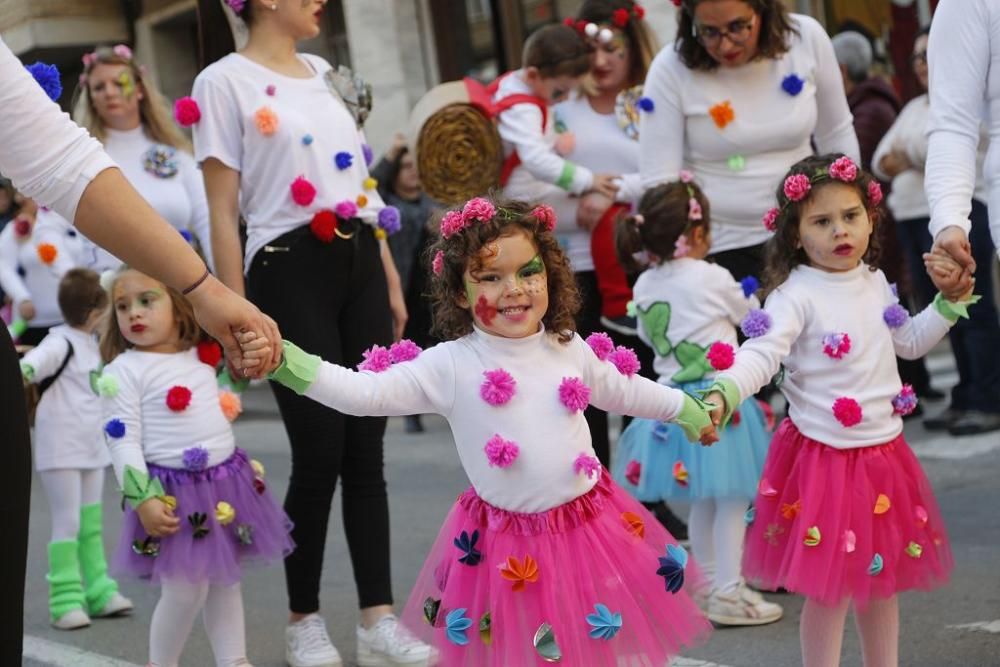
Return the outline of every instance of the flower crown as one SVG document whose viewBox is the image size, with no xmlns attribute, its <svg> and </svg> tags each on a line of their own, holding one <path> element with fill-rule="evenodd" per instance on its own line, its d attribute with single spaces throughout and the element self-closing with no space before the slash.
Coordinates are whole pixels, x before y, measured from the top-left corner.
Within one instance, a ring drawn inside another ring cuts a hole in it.
<svg viewBox="0 0 1000 667">
<path fill-rule="evenodd" d="M 834 180 L 846 183 L 852 183 L 864 178 L 865 174 L 852 159 L 846 156 L 841 156 L 825 168 L 819 168 L 811 176 L 802 173 L 792 174 L 785 178 L 779 202 L 780 206 L 769 209 L 762 218 L 762 224 L 771 232 L 776 231 L 779 219 L 791 203 L 803 201 L 809 194 L 814 184 L 830 180 Z M 869 208 L 877 208 L 884 197 L 878 180 L 869 177 L 866 189 L 866 197 Z"/>
<path fill-rule="evenodd" d="M 604 45 L 609 43 L 614 35 L 610 28 L 601 26 L 595 23 L 582 20 L 577 20 L 567 16 L 564 20 L 565 25 L 575 29 L 580 35 Z M 611 23 L 615 28 L 625 29 L 631 20 L 641 21 L 645 15 L 645 9 L 637 3 L 633 3 L 632 9 L 619 8 L 612 12 Z"/>
<path fill-rule="evenodd" d="M 79 81 L 82 86 L 86 83 L 87 76 L 94 65 L 98 64 L 100 57 L 99 52 L 107 52 L 107 47 L 100 47 L 92 51 L 84 54 L 81 59 L 84 66 L 83 71 L 80 75 Z M 110 48 L 111 53 L 127 61 L 137 69 L 140 75 L 145 74 L 146 70 L 145 66 L 135 64 L 133 52 L 131 48 L 124 44 L 117 44 Z"/>
</svg>

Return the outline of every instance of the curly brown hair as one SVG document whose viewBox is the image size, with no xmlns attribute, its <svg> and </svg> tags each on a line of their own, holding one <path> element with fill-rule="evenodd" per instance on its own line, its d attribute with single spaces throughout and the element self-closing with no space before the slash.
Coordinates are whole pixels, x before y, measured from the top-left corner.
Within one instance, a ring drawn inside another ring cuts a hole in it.
<svg viewBox="0 0 1000 667">
<path fill-rule="evenodd" d="M 835 183 L 853 187 L 864 204 L 873 228 L 866 253 L 862 259 L 872 271 L 876 271 L 881 249 L 879 240 L 880 204 L 873 200 L 869 192 L 872 183 L 878 184 L 876 179 L 858 166 L 856 179 L 849 182 L 834 179 L 829 176 L 829 167 L 838 159 L 846 157 L 839 153 L 806 157 L 793 165 L 777 187 L 778 212 L 775 233 L 764 245 L 764 263 L 762 286 L 764 294 L 769 293 L 786 281 L 793 269 L 799 265 L 809 263 L 809 259 L 799 242 L 800 238 L 799 223 L 802 210 L 817 190 L 827 185 Z M 797 174 L 809 176 L 811 186 L 808 195 L 799 201 L 790 201 L 784 192 L 784 179 Z"/>
<path fill-rule="evenodd" d="M 760 22 L 760 30 L 755 59 L 776 59 L 789 50 L 788 38 L 790 34 L 798 34 L 789 17 L 789 11 L 781 0 L 741 0 L 754 11 Z M 682 0 L 678 13 L 677 38 L 674 47 L 683 63 L 692 70 L 714 70 L 720 65 L 704 47 L 697 37 L 694 22 L 694 10 L 703 0 Z"/>
<path fill-rule="evenodd" d="M 467 293 L 463 277 L 466 270 L 478 270 L 481 265 L 481 250 L 489 243 L 501 237 L 523 232 L 537 249 L 545 266 L 549 299 L 548 309 L 541 320 L 547 331 L 557 336 L 563 345 L 572 340 L 576 330 L 575 317 L 580 307 L 581 300 L 569 262 L 555 236 L 533 212 L 537 205 L 527 202 L 501 199 L 492 195 L 486 198 L 495 207 L 496 213 L 488 222 L 475 221 L 460 232 L 445 238 L 439 235 L 427 251 L 427 265 L 433 266 L 439 252 L 441 272 L 431 274 L 431 296 L 433 304 L 433 319 L 432 332 L 444 340 L 456 339 L 473 332 L 473 317 L 470 309 L 459 305 L 459 299 Z M 436 217 L 438 222 L 448 212 L 443 212 Z"/>
<path fill-rule="evenodd" d="M 620 218 L 615 225 L 615 248 L 620 263 L 627 273 L 636 273 L 642 268 L 634 255 L 644 250 L 654 255 L 661 260 L 668 260 L 673 257 L 675 246 L 680 236 L 698 227 L 703 227 L 707 233 L 710 228 L 710 206 L 706 196 L 696 184 L 677 181 L 658 185 L 646 191 L 640 201 L 637 213 L 643 217 L 634 215 Z M 698 202 L 702 210 L 701 220 L 689 220 L 689 201 L 692 197 Z"/>
</svg>

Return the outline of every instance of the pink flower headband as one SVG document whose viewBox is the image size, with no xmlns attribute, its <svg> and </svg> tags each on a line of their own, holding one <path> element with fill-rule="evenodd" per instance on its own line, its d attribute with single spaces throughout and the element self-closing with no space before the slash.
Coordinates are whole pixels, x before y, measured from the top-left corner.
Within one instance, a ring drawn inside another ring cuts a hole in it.
<svg viewBox="0 0 1000 667">
<path fill-rule="evenodd" d="M 99 52 L 107 47 L 103 47 L 84 54 L 81 59 L 84 66 L 84 69 L 79 78 L 80 85 L 86 84 L 87 75 L 93 66 L 97 64 L 100 58 Z M 111 53 L 132 63 L 134 55 L 132 49 L 128 46 L 124 44 L 117 44 L 110 48 Z M 140 74 L 145 74 L 147 68 L 138 64 L 137 68 Z"/>
<path fill-rule="evenodd" d="M 504 208 L 497 208 L 489 201 L 483 198 L 477 197 L 466 202 L 461 211 L 453 210 L 446 213 L 443 217 L 440 224 L 440 231 L 443 238 L 448 239 L 469 227 L 476 221 L 487 223 L 494 219 L 498 215 L 504 219 L 515 220 L 521 218 L 519 214 Z M 554 211 L 549 205 L 539 204 L 528 214 L 536 219 L 546 231 L 551 232 L 556 228 L 556 216 Z"/>
</svg>

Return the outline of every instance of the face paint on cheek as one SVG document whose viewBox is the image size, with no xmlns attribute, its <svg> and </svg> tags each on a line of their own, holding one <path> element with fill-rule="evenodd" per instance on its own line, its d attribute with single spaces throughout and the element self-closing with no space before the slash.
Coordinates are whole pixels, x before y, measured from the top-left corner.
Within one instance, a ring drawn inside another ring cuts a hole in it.
<svg viewBox="0 0 1000 667">
<path fill-rule="evenodd" d="M 497 308 L 494 306 L 488 303 L 484 295 L 480 295 L 477 301 L 476 300 L 474 311 L 476 316 L 487 326 L 491 325 L 497 314 Z"/>
<path fill-rule="evenodd" d="M 127 71 L 123 71 L 117 78 L 117 82 L 121 88 L 123 96 L 127 99 L 129 99 L 135 94 L 136 90 L 134 81 L 131 75 Z"/>
</svg>

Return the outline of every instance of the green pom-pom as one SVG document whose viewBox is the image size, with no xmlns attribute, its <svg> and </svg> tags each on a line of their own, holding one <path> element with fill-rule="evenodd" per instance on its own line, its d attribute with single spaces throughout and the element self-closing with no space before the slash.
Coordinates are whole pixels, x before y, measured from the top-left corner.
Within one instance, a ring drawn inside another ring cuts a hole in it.
<svg viewBox="0 0 1000 667">
<path fill-rule="evenodd" d="M 634 301 L 630 300 L 626 306 L 626 312 L 629 317 L 637 317 L 638 315 L 637 307 Z"/>
<path fill-rule="evenodd" d="M 97 380 L 97 389 L 100 396 L 111 398 L 116 396 L 119 391 L 119 386 L 117 378 L 115 376 L 108 374 L 102 374 Z"/>
</svg>

